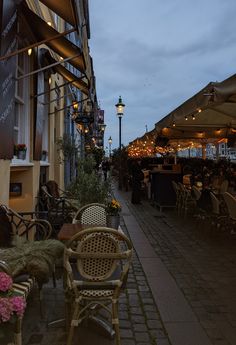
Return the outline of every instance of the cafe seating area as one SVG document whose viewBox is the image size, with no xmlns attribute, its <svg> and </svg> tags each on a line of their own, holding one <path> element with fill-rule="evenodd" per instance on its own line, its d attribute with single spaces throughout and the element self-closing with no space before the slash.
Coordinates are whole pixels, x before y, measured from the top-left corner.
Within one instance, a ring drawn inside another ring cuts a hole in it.
<svg viewBox="0 0 236 345">
<path fill-rule="evenodd" d="M 121 290 L 125 287 L 132 255 L 132 245 L 121 229 L 109 228 L 107 224 L 107 214 L 105 204 L 91 203 L 76 209 L 69 204 L 62 197 L 54 198 L 46 190 L 42 189 L 45 193 L 46 208 L 32 212 L 18 213 L 5 205 L 1 205 L 1 222 L 2 228 L 1 233 L 0 258 L 3 264 L 1 271 L 7 266 L 14 282 L 21 278 L 21 284 L 28 286 L 28 280 L 34 282 L 34 288 L 38 289 L 39 302 L 39 311 L 44 318 L 43 297 L 43 285 L 52 279 L 52 288 L 57 288 L 56 277 L 64 280 L 65 300 L 65 309 L 72 312 L 66 314 L 66 323 L 68 327 L 68 334 L 67 345 L 72 344 L 74 329 L 87 316 L 89 312 L 95 315 L 100 307 L 111 313 L 111 334 L 115 334 L 116 344 L 120 344 L 118 313 L 118 301 Z M 56 208 L 55 215 L 60 210 L 62 216 L 66 209 L 72 217 L 61 217 L 61 223 L 57 220 L 56 225 L 51 215 Z M 21 330 L 23 316 L 17 322 L 17 328 Z M 14 345 L 21 345 L 21 334 Z M 78 271 L 77 275 L 73 277 L 75 267 Z M 70 307 L 68 308 L 68 301 L 70 301 Z M 100 314 L 99 318 L 104 317 Z"/>
<path fill-rule="evenodd" d="M 73 203 L 67 202 L 67 197 L 50 194 L 46 188 L 42 188 L 45 202 L 44 208 L 38 209 L 34 212 L 18 213 L 5 205 L 1 205 L 1 222 L 5 224 L 5 243 L 1 240 L 0 257 L 10 270 L 13 281 L 21 277 L 20 283 L 27 286 L 29 279 L 33 283 L 28 290 L 38 290 L 39 302 L 39 313 L 43 319 L 46 308 L 43 304 L 43 289 L 45 282 L 52 281 L 51 288 L 57 289 L 57 279 L 63 279 L 65 303 L 65 321 L 67 333 L 66 345 L 72 345 L 74 340 L 75 328 L 84 323 L 86 319 L 93 320 L 111 336 L 115 336 L 116 345 L 120 345 L 120 338 L 118 308 L 119 295 L 124 291 L 131 262 L 133 246 L 129 239 L 123 232 L 121 227 L 111 229 L 108 225 L 107 205 L 94 202 L 76 208 Z M 179 218 L 186 219 L 192 217 L 199 230 L 206 229 L 214 234 L 219 233 L 234 235 L 236 222 L 236 198 L 231 194 L 233 190 L 234 169 L 230 170 L 231 178 L 226 173 L 220 177 L 208 168 L 202 170 L 202 175 L 192 173 L 187 169 L 188 174 L 181 174 L 180 170 L 173 172 L 160 171 L 159 167 L 152 176 L 150 201 L 159 199 L 159 190 L 154 190 L 159 184 L 158 179 L 168 178 L 169 188 L 173 190 L 175 198 L 168 196 L 168 200 L 175 201 L 174 207 Z M 160 204 L 160 213 L 164 207 L 172 206 L 172 204 Z M 23 316 L 16 326 L 22 328 Z M 58 219 L 51 217 L 52 212 L 57 215 Z M 20 335 L 16 345 L 21 345 Z"/>
</svg>

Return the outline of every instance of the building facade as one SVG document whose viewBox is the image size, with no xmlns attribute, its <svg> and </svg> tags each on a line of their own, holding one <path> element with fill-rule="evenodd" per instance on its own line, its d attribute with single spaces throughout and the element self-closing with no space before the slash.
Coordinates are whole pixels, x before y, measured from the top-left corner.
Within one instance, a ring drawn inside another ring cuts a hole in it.
<svg viewBox="0 0 236 345">
<path fill-rule="evenodd" d="M 84 134 L 84 126 L 80 126 L 74 121 L 71 110 L 73 102 L 78 101 L 80 105 L 81 111 L 87 111 L 88 106 L 92 111 L 96 105 L 95 77 L 89 52 L 89 43 L 90 34 L 88 0 L 81 0 L 67 1 L 43 0 L 39 1 L 35 0 L 22 1 L 12 0 L 2 0 L 0 6 L 0 26 L 1 30 L 0 51 L 0 147 L 0 203 L 8 205 L 18 211 L 29 211 L 34 210 L 40 185 L 48 180 L 55 180 L 62 189 L 73 177 L 75 166 L 61 157 L 58 151 L 58 141 L 66 135 L 78 143 L 82 150 L 82 146 Z"/>
</svg>

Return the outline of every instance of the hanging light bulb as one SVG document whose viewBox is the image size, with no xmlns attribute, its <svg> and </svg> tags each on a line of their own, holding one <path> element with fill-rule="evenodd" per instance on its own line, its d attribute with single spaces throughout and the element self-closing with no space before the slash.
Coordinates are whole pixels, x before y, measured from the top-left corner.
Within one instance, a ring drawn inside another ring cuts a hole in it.
<svg viewBox="0 0 236 345">
<path fill-rule="evenodd" d="M 32 52 L 32 48 L 29 48 L 27 52 L 29 57 L 30 55 L 31 57 Z"/>
<path fill-rule="evenodd" d="M 188 117 L 186 115 L 185 118 L 186 122 L 188 119 Z"/>
<path fill-rule="evenodd" d="M 52 81 L 51 77 L 49 77 L 48 81 L 49 85 L 51 85 Z"/>
<path fill-rule="evenodd" d="M 195 120 L 195 115 L 193 113 L 192 118 L 192 120 Z"/>
</svg>

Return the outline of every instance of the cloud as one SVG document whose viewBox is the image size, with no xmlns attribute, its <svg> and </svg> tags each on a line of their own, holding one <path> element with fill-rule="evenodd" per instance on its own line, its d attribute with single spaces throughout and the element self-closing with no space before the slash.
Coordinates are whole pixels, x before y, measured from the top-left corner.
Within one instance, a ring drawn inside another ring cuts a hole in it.
<svg viewBox="0 0 236 345">
<path fill-rule="evenodd" d="M 115 105 L 120 94 L 126 105 L 124 118 L 122 120 L 122 142 L 125 144 L 144 134 L 147 125 L 149 130 L 153 129 L 155 123 L 194 94 L 211 81 L 221 81 L 235 73 L 236 47 L 236 22 L 234 18 L 236 10 L 236 0 L 218 0 L 178 0 L 174 1 L 148 0 L 144 1 L 130 0 L 90 0 L 90 17 L 91 33 L 90 48 L 94 63 L 94 68 L 96 79 L 97 95 L 102 107 L 105 111 L 106 133 L 107 138 L 111 135 L 113 139 L 113 147 L 118 147 L 118 120 L 115 114 Z"/>
</svg>

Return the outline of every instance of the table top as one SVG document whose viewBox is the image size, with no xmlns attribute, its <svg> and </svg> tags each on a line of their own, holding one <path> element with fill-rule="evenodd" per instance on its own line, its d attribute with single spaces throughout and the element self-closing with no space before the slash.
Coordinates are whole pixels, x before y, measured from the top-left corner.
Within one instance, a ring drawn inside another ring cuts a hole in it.
<svg viewBox="0 0 236 345">
<path fill-rule="evenodd" d="M 57 236 L 58 240 L 65 241 L 67 241 L 71 239 L 72 237 L 73 236 L 80 231 L 84 230 L 88 228 L 97 227 L 99 227 L 99 225 L 84 224 L 76 223 L 78 224 L 68 223 L 64 223 L 61 228 Z M 119 225 L 118 231 L 123 233 L 123 232 L 120 226 Z"/>
<path fill-rule="evenodd" d="M 79 223 L 75 224 L 69 223 L 64 223 L 59 232 L 57 236 L 58 238 L 58 240 L 65 241 L 70 240 L 72 236 L 73 236 L 80 231 L 81 231 L 89 227 L 92 227 L 92 225 L 83 225 Z"/>
</svg>

